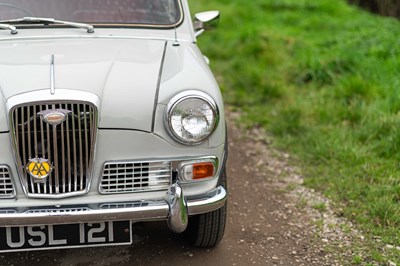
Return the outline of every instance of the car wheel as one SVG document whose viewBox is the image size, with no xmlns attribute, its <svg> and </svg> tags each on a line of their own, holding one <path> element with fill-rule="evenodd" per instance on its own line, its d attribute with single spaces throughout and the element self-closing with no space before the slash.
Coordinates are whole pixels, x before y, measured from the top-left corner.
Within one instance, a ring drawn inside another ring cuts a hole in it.
<svg viewBox="0 0 400 266">
<path fill-rule="evenodd" d="M 200 247 L 213 247 L 217 245 L 222 239 L 224 234 L 226 221 L 227 207 L 227 203 L 225 203 L 223 207 L 214 211 L 189 217 L 188 227 L 185 232 L 186 237 L 193 246 Z M 224 170 L 221 176 L 220 184 L 226 188 L 226 175 Z"/>
<path fill-rule="evenodd" d="M 193 246 L 200 247 L 213 247 L 218 244 L 221 240 L 223 236 L 225 228 L 226 218 L 226 204 L 221 208 L 217 210 L 207 213 L 194 216 L 189 219 L 189 224 L 187 229 L 187 233 L 188 239 Z"/>
</svg>

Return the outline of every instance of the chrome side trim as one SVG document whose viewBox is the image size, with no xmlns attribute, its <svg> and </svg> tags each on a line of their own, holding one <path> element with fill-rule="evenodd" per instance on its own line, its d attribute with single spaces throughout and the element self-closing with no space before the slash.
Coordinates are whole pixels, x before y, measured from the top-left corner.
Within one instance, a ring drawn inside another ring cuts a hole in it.
<svg viewBox="0 0 400 266">
<path fill-rule="evenodd" d="M 164 200 L 156 201 L 143 201 L 133 202 L 105 203 L 97 205 L 71 206 L 62 206 L 58 207 L 52 206 L 46 206 L 36 209 L 15 210 L 17 213 L 12 213 L 13 209 L 0 209 L 0 226 L 22 226 L 52 224 L 65 224 L 87 222 L 116 221 L 119 220 L 131 220 L 132 222 L 145 221 L 166 220 L 170 217 L 169 204 Z M 221 185 L 205 194 L 195 197 L 187 197 L 188 214 L 192 215 L 209 212 L 219 209 L 225 204 L 227 197 L 226 191 Z M 114 208 L 108 208 L 103 206 L 117 206 Z M 51 211 L 42 211 L 48 209 Z M 67 211 L 72 209 L 75 211 Z"/>
<path fill-rule="evenodd" d="M 158 105 L 159 94 L 162 77 L 164 67 L 164 63 L 165 59 L 167 46 L 168 42 L 165 42 L 164 47 L 164 49 L 161 62 L 159 71 L 157 84 L 154 101 L 153 112 L 152 117 L 152 121 L 151 132 L 154 133 L 155 124 L 157 107 Z"/>
<path fill-rule="evenodd" d="M 97 35 L 93 36 L 91 35 L 87 36 L 83 35 L 79 35 L 80 40 L 81 39 L 108 39 L 131 40 L 143 40 L 164 41 L 169 41 L 173 42 L 175 41 L 175 37 L 155 37 L 157 36 L 151 37 L 134 36 L 114 35 L 106 35 L 102 34 L 104 35 Z M 13 37 L 11 38 L 0 36 L 0 41 L 7 41 L 11 40 L 15 41 L 32 40 L 51 40 L 72 39 L 76 39 L 78 35 L 63 35 L 53 36 L 39 35 L 41 36 L 19 37 Z M 184 40 L 179 38 L 179 42 L 184 43 L 192 43 L 192 41 Z"/>
</svg>

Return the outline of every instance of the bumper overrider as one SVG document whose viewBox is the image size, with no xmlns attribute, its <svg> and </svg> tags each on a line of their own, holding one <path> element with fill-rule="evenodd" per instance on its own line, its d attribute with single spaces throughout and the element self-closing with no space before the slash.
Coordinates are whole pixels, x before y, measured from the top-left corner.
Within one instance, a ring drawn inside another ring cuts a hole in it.
<svg viewBox="0 0 400 266">
<path fill-rule="evenodd" d="M 178 182 L 169 187 L 164 200 L 147 200 L 128 202 L 105 202 L 100 204 L 96 204 L 73 206 L 68 205 L 62 206 L 47 206 L 38 208 L 24 209 L 19 210 L 11 209 L 0 209 L 0 226 L 29 226 L 49 224 L 69 224 L 78 223 L 129 220 L 133 222 L 146 221 L 167 220 L 169 228 L 174 232 L 179 233 L 183 232 L 186 228 L 188 223 L 188 216 L 204 213 L 216 210 L 220 208 L 225 204 L 227 195 L 225 187 L 219 186 L 205 194 L 188 197 L 184 196 L 182 188 Z"/>
</svg>

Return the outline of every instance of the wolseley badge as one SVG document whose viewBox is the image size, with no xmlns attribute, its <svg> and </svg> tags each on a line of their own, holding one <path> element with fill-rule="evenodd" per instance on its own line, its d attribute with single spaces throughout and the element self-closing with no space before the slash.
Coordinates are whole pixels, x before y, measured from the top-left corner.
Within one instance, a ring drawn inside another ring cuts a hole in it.
<svg viewBox="0 0 400 266">
<path fill-rule="evenodd" d="M 33 179 L 35 183 L 44 183 L 52 171 L 53 169 L 51 165 L 48 161 L 47 159 L 39 158 L 32 158 L 34 159 L 29 159 L 29 161 L 26 167 L 27 172 L 30 174 Z"/>
<path fill-rule="evenodd" d="M 39 115 L 40 115 L 44 122 L 54 126 L 58 125 L 64 122 L 65 121 L 68 114 L 72 112 L 71 111 L 62 109 L 51 109 L 43 111 L 36 113 Z"/>
</svg>

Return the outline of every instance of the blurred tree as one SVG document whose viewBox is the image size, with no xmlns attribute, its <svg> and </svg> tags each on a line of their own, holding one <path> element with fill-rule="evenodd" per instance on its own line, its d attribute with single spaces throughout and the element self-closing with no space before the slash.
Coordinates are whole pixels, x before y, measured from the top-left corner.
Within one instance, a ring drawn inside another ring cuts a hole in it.
<svg viewBox="0 0 400 266">
<path fill-rule="evenodd" d="M 400 0 L 348 0 L 351 4 L 356 4 L 372 12 L 382 15 L 387 16 L 391 16 L 395 17 L 400 18 Z"/>
</svg>

